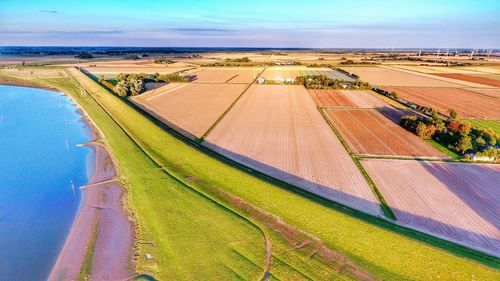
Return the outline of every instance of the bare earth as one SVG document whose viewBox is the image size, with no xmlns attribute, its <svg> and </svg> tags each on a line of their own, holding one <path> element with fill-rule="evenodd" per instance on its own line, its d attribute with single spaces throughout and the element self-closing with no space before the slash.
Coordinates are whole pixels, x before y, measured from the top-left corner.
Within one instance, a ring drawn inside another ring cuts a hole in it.
<svg viewBox="0 0 500 281">
<path fill-rule="evenodd" d="M 306 89 L 302 86 L 294 85 L 252 85 L 249 89 L 209 135 L 204 144 L 209 147 L 235 160 L 267 174 L 334 201 L 339 202 L 374 215 L 381 215 L 378 200 L 350 157 L 316 108 Z"/>
<path fill-rule="evenodd" d="M 161 120 L 177 128 L 182 132 L 187 132 L 187 135 L 193 135 L 200 138 L 245 89 L 248 86 L 244 84 L 208 84 L 186 83 L 172 83 L 168 85 L 145 93 L 131 99 L 135 103 L 153 115 L 157 116 Z"/>
<path fill-rule="evenodd" d="M 362 159 L 362 163 L 380 190 L 398 219 L 397 223 L 429 233 L 496 256 L 500 258 L 500 184 L 500 165 L 486 164 L 446 163 L 405 160 Z"/>
<path fill-rule="evenodd" d="M 389 91 L 396 91 L 401 98 L 411 101 L 423 106 L 435 108 L 440 113 L 447 114 L 448 109 L 453 108 L 459 113 L 462 118 L 500 119 L 500 98 L 492 96 L 489 89 L 483 95 L 479 89 L 472 91 L 466 89 L 450 88 L 411 87 L 385 87 L 382 89 Z"/>
<path fill-rule="evenodd" d="M 91 280 L 124 280 L 131 276 L 131 249 L 133 240 L 132 227 L 122 203 L 123 189 L 114 179 L 116 172 L 112 160 L 104 147 L 99 144 L 89 144 L 94 149 L 96 161 L 95 170 L 88 184 L 84 189 L 84 197 L 82 204 L 61 252 L 48 280 L 76 280 L 80 276 L 80 272 L 87 254 L 92 254 L 92 266 L 90 274 Z M 95 245 L 93 249 L 88 248 L 95 236 Z"/>
<path fill-rule="evenodd" d="M 445 154 L 428 144 L 417 136 L 407 131 L 374 109 L 336 109 L 331 108 L 325 109 L 325 113 L 348 144 L 352 151 L 357 154 L 387 155 L 402 156 L 427 157 L 433 157 L 448 158 Z"/>
</svg>

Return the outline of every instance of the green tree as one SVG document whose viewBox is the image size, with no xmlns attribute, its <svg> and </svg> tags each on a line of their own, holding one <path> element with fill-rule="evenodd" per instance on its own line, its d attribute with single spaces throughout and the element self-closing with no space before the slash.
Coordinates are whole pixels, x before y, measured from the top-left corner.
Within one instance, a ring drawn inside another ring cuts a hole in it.
<svg viewBox="0 0 500 281">
<path fill-rule="evenodd" d="M 458 112 L 455 110 L 450 108 L 448 111 L 449 115 L 451 120 L 457 120 L 458 118 Z"/>
<path fill-rule="evenodd" d="M 119 81 L 115 88 L 117 94 L 122 97 L 125 97 L 129 95 L 129 90 L 127 82 L 123 80 Z"/>
<path fill-rule="evenodd" d="M 473 148 L 471 141 L 471 137 L 469 136 L 461 136 L 461 137 L 455 147 L 457 151 L 463 154 L 464 153 L 469 150 Z"/>
</svg>

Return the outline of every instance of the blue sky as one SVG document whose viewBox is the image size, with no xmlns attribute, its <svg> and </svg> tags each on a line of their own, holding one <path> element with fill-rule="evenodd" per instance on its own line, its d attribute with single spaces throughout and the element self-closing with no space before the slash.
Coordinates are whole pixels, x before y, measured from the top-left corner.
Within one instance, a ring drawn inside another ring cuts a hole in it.
<svg viewBox="0 0 500 281">
<path fill-rule="evenodd" d="M 332 48 L 359 47 L 399 48 L 403 47 L 476 48 L 500 48 L 500 0 L 482 1 L 445 0 L 397 1 L 388 0 L 300 1 L 262 1 L 258 0 L 248 1 L 191 1 L 187 0 L 167 1 L 93 1 L 62 1 L 0 0 L 0 45 L 60 45 L 121 46 L 179 46 L 202 47 L 328 47 Z"/>
</svg>

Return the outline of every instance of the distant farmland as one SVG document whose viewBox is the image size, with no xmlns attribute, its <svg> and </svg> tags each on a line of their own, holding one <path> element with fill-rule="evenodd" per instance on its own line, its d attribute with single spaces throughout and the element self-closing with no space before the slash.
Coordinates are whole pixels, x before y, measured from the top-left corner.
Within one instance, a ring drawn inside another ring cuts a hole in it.
<svg viewBox="0 0 500 281">
<path fill-rule="evenodd" d="M 378 86 L 394 86 L 417 87 L 465 87 L 462 85 L 445 81 L 441 77 L 430 78 L 419 73 L 406 71 L 383 67 L 355 67 L 347 69 L 359 76 L 361 80 L 368 82 L 373 85 Z"/>
<path fill-rule="evenodd" d="M 380 209 L 378 201 L 365 179 L 340 142 L 333 133 L 316 108 L 306 89 L 302 86 L 294 85 L 252 85 L 237 103 L 208 136 L 205 145 L 239 162 L 277 178 L 324 197 L 347 205 L 374 215 L 380 215 Z"/>
<path fill-rule="evenodd" d="M 407 131 L 397 124 L 390 120 L 374 109 L 337 109 L 329 108 L 324 110 L 328 117 L 347 143 L 353 152 L 357 154 L 366 154 L 421 157 L 441 157 L 446 158 L 447 156 L 421 139 L 417 136 Z"/>
<path fill-rule="evenodd" d="M 462 74 L 456 73 L 436 73 L 438 74 L 433 74 L 435 75 L 449 78 L 461 80 L 476 83 L 487 85 L 491 86 L 500 87 L 500 80 L 493 79 L 485 77 L 469 75 Z"/>
<path fill-rule="evenodd" d="M 500 203 L 500 165 L 432 162 L 404 160 L 362 159 L 362 163 L 374 181 L 398 219 L 398 223 L 427 232 L 500 257 L 500 218 L 498 214 Z"/>
</svg>

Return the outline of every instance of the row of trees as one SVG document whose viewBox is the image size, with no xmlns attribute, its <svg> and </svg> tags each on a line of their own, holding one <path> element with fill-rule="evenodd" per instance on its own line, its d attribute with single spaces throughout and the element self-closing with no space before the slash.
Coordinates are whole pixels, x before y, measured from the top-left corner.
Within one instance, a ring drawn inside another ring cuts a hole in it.
<svg viewBox="0 0 500 281">
<path fill-rule="evenodd" d="M 430 118 L 425 118 L 414 115 L 403 116 L 400 121 L 400 125 L 406 129 L 414 133 L 424 139 L 433 139 L 439 143 L 460 154 L 465 158 L 470 158 L 470 154 L 481 156 L 491 157 L 497 159 L 500 155 L 500 150 L 497 146 L 500 141 L 500 137 L 495 134 L 492 129 L 479 129 L 472 127 L 471 123 L 467 121 L 459 120 L 458 113 L 451 108 L 448 112 L 450 116 L 449 120 L 444 120 L 438 116 L 437 112 L 431 109 L 433 113 Z"/>
<path fill-rule="evenodd" d="M 357 80 L 352 82 L 338 79 L 333 79 L 325 75 L 316 75 L 312 76 L 297 76 L 295 82 L 298 84 L 302 84 L 308 89 L 370 89 L 370 85 L 365 82 Z"/>
</svg>

